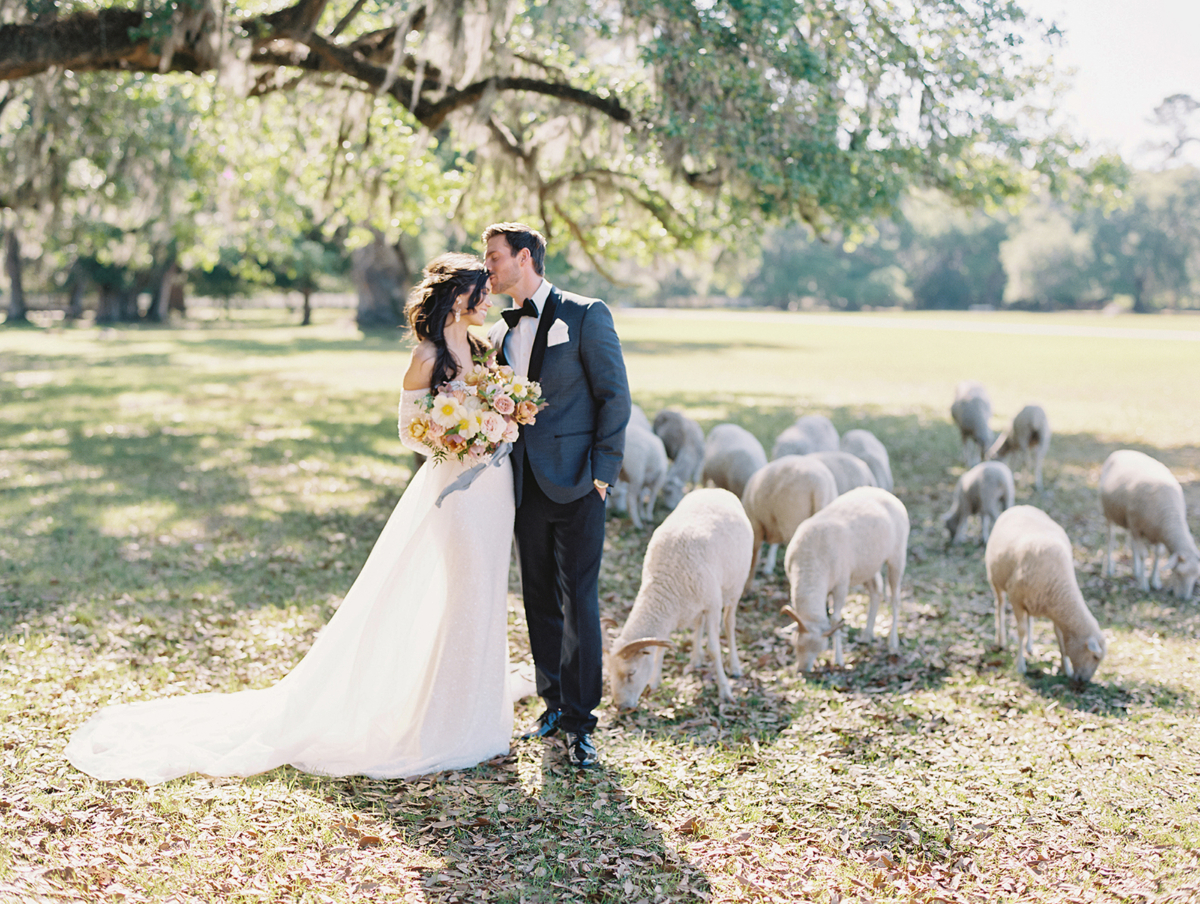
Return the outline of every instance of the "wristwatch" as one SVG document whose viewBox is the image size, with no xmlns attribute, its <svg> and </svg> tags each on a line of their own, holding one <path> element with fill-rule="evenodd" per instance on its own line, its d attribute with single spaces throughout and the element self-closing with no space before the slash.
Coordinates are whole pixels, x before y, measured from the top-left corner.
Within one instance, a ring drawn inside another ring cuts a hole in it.
<svg viewBox="0 0 1200 904">
<path fill-rule="evenodd" d="M 593 480 L 594 485 L 597 489 L 604 490 L 608 489 L 610 485 L 606 482 L 598 479 Z"/>
</svg>

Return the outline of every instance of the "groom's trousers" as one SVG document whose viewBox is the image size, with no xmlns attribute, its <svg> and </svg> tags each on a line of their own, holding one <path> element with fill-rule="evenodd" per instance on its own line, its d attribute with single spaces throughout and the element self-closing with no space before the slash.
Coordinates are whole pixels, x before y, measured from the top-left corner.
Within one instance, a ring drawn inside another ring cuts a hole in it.
<svg viewBox="0 0 1200 904">
<path fill-rule="evenodd" d="M 561 729 L 572 732 L 592 732 L 598 720 L 592 711 L 599 705 L 602 693 L 602 646 L 598 601 L 598 582 L 604 537 L 605 504 L 596 491 L 570 503 L 556 503 L 543 493 L 525 460 L 522 500 L 516 511 L 515 531 L 527 622 L 535 666 L 537 690 L 549 710 L 561 710 Z"/>
</svg>

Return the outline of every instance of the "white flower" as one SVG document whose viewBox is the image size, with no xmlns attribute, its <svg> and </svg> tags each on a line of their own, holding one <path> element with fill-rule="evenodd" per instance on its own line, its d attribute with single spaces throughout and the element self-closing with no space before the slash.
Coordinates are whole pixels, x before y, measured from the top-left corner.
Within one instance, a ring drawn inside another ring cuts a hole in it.
<svg viewBox="0 0 1200 904">
<path fill-rule="evenodd" d="M 435 398 L 433 407 L 430 414 L 434 422 L 445 428 L 451 428 L 464 418 L 466 412 L 460 403 L 452 396 L 442 392 Z"/>
<path fill-rule="evenodd" d="M 477 411 L 475 412 L 463 412 L 463 416 L 459 424 L 458 434 L 466 439 L 470 439 L 480 432 L 482 428 L 482 420 L 483 414 Z"/>
</svg>

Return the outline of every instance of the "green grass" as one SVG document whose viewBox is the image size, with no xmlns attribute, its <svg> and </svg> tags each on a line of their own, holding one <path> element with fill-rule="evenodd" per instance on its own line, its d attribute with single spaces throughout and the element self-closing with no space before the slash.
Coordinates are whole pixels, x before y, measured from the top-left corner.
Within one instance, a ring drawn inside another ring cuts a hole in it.
<svg viewBox="0 0 1200 904">
<path fill-rule="evenodd" d="M 0 330 L 0 801 L 0 901 L 798 901 L 1179 901 L 1200 899 L 1200 603 L 1134 590 L 1126 551 L 1115 580 L 1100 576 L 1105 532 L 1094 493 L 1100 465 L 1110 450 L 1130 445 L 1161 457 L 1182 480 L 1192 512 L 1200 510 L 1200 353 L 1194 341 L 948 332 L 939 323 L 1195 330 L 1192 320 L 1010 315 L 904 315 L 918 330 L 869 326 L 872 319 L 761 315 L 733 319 L 617 312 L 636 400 L 651 414 L 664 404 L 683 406 L 705 425 L 737 420 L 766 443 L 800 412 L 827 413 L 841 430 L 866 425 L 890 447 L 899 495 L 913 520 L 898 657 L 857 641 L 866 601 L 851 597 L 847 668 L 823 660 L 809 677 L 793 674 L 779 610 L 788 590 L 780 572 L 741 602 L 738 632 L 748 675 L 735 682 L 736 703 L 719 705 L 711 675 L 684 673 L 685 649 L 669 655 L 666 681 L 634 714 L 601 711 L 602 771 L 576 776 L 551 746 L 516 744 L 512 755 L 474 769 L 413 782 L 315 778 L 285 768 L 247 780 L 180 779 L 149 789 L 137 782 L 104 784 L 74 772 L 61 758 L 69 732 L 102 704 L 179 692 L 264 685 L 287 673 L 346 589 L 411 475 L 410 457 L 395 437 L 395 406 L 407 351 L 394 335 L 360 336 L 339 312 L 320 312 L 314 328 L 290 327 L 279 312 L 239 311 L 230 319 L 171 329 Z M 998 427 L 1027 401 L 1041 401 L 1056 428 L 1042 497 L 1018 473 L 1018 500 L 1043 506 L 1072 536 L 1081 586 L 1109 638 L 1109 654 L 1088 688 L 1061 680 L 1051 626 L 1038 621 L 1029 675 L 1015 675 L 1010 652 L 992 647 L 992 603 L 977 539 L 947 552 L 939 520 L 962 464 L 948 411 L 955 381 L 979 378 L 991 389 Z M 622 620 L 635 595 L 648 533 L 612 514 L 601 589 L 604 612 Z M 514 658 L 528 655 L 514 574 L 511 643 Z"/>
</svg>

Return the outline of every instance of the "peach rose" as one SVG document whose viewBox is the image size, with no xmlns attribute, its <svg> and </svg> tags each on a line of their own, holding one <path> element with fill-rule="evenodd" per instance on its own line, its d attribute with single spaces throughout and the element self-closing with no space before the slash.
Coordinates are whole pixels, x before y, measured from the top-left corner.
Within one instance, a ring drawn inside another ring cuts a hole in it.
<svg viewBox="0 0 1200 904">
<path fill-rule="evenodd" d="M 516 405 L 512 398 L 507 395 L 499 395 L 494 399 L 492 404 L 495 411 L 503 415 L 511 415 L 515 410 Z"/>
<path fill-rule="evenodd" d="M 517 406 L 516 417 L 518 423 L 527 425 L 535 423 L 535 419 L 538 409 L 537 405 L 531 401 L 527 400 L 522 402 Z"/>
</svg>

